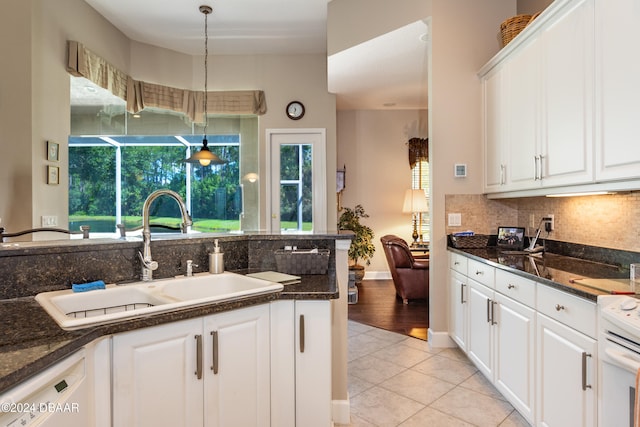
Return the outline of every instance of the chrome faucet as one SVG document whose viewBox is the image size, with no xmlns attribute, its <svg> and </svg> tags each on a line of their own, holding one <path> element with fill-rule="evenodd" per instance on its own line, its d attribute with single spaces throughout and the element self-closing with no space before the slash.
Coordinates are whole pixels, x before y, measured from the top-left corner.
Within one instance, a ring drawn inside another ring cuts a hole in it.
<svg viewBox="0 0 640 427">
<path fill-rule="evenodd" d="M 149 221 L 150 207 L 153 201 L 163 195 L 171 196 L 178 204 L 180 208 L 182 219 L 181 229 L 183 233 L 187 233 L 192 224 L 192 220 L 187 210 L 185 203 L 179 194 L 171 190 L 165 189 L 160 189 L 150 194 L 144 202 L 142 215 L 143 229 L 142 233 L 143 239 L 143 252 L 139 254 L 142 263 L 141 280 L 146 281 L 151 281 L 153 277 L 152 272 L 158 268 L 158 263 L 152 259 L 150 247 L 151 239 L 151 234 Z"/>
</svg>

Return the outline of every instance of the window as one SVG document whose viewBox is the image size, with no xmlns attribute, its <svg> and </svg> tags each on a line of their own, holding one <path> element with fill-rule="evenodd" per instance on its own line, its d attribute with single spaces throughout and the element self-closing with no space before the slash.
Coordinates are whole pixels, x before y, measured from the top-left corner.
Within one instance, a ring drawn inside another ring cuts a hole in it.
<svg viewBox="0 0 640 427">
<path fill-rule="evenodd" d="M 192 230 L 204 232 L 257 229 L 258 215 L 258 193 L 252 187 L 255 183 L 246 182 L 249 191 L 245 192 L 240 173 L 249 174 L 257 172 L 257 156 L 251 154 L 242 159 L 242 153 L 249 154 L 257 152 L 258 116 L 210 116 L 208 120 L 208 133 L 209 148 L 228 163 L 221 165 L 204 167 L 184 162 L 194 150 L 199 150 L 202 145 L 202 126 L 189 122 L 183 114 L 159 109 L 147 109 L 135 115 L 127 113 L 123 101 L 85 80 L 72 77 L 71 135 L 68 140 L 69 146 L 69 229 L 76 229 L 81 225 L 91 225 L 91 235 L 98 233 L 115 233 L 117 224 L 124 224 L 127 229 L 141 226 L 143 201 L 154 191 L 163 188 L 174 190 L 183 197 L 194 222 Z M 168 198 L 159 198 L 152 206 L 152 223 L 175 226 L 180 224 L 180 214 L 177 204 Z M 250 221 L 245 220 L 243 208 L 251 209 Z"/>
<path fill-rule="evenodd" d="M 430 189 L 429 181 L 429 162 L 425 160 L 416 161 L 415 165 L 412 169 L 412 189 L 424 189 L 427 200 L 429 202 L 429 187 Z M 430 232 L 429 213 L 425 212 L 420 214 L 418 218 L 418 233 L 420 236 L 420 240 L 425 241 L 429 241 L 430 237 Z"/>
</svg>

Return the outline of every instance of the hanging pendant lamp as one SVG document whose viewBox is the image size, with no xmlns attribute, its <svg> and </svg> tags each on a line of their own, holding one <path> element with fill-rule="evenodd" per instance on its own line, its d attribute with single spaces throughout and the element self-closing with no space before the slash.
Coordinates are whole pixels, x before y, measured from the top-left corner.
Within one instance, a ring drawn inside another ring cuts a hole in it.
<svg viewBox="0 0 640 427">
<path fill-rule="evenodd" d="M 199 151 L 193 154 L 190 158 L 186 159 L 186 162 L 193 163 L 198 163 L 203 166 L 215 165 L 227 163 L 226 161 L 221 159 L 208 148 L 207 133 L 207 114 L 208 74 L 208 15 L 213 12 L 210 6 L 203 5 L 199 7 L 200 12 L 205 15 L 205 47 L 204 70 L 204 122 L 204 127 L 202 147 Z"/>
</svg>

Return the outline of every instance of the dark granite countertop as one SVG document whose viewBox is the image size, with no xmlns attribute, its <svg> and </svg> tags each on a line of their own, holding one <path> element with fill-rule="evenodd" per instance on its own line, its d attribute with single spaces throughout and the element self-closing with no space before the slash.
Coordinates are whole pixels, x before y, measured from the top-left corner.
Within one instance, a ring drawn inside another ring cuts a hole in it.
<svg viewBox="0 0 640 427">
<path fill-rule="evenodd" d="M 75 331 L 63 331 L 32 297 L 28 297 L 0 300 L 0 317 L 3 322 L 3 331 L 0 335 L 0 394 L 27 379 L 98 338 L 116 333 L 202 316 L 268 302 L 279 299 L 326 300 L 339 298 L 339 292 L 334 274 L 302 276 L 301 283 L 286 285 L 281 292 L 244 298 L 232 301 L 215 303 L 131 319 L 111 324 L 87 328 Z M 249 273 L 248 269 L 238 273 Z"/>
<path fill-rule="evenodd" d="M 479 261 L 538 282 L 595 302 L 598 295 L 610 294 L 614 292 L 630 292 L 629 269 L 616 265 L 606 264 L 548 252 L 534 255 L 508 254 L 501 252 L 496 247 L 491 247 L 476 249 L 459 249 L 449 246 L 449 250 Z"/>
</svg>

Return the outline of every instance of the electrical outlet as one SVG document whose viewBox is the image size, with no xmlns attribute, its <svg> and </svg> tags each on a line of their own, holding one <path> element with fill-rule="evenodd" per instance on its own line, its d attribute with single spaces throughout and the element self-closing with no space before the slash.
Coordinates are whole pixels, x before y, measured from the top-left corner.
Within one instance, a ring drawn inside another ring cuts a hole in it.
<svg viewBox="0 0 640 427">
<path fill-rule="evenodd" d="M 58 217 L 54 215 L 52 216 L 42 216 L 41 219 L 41 226 L 44 227 L 54 227 L 58 226 Z"/>
<path fill-rule="evenodd" d="M 545 230 L 548 232 L 554 231 L 555 227 L 554 214 L 547 214 L 546 216 L 549 220 L 545 222 Z"/>
</svg>

